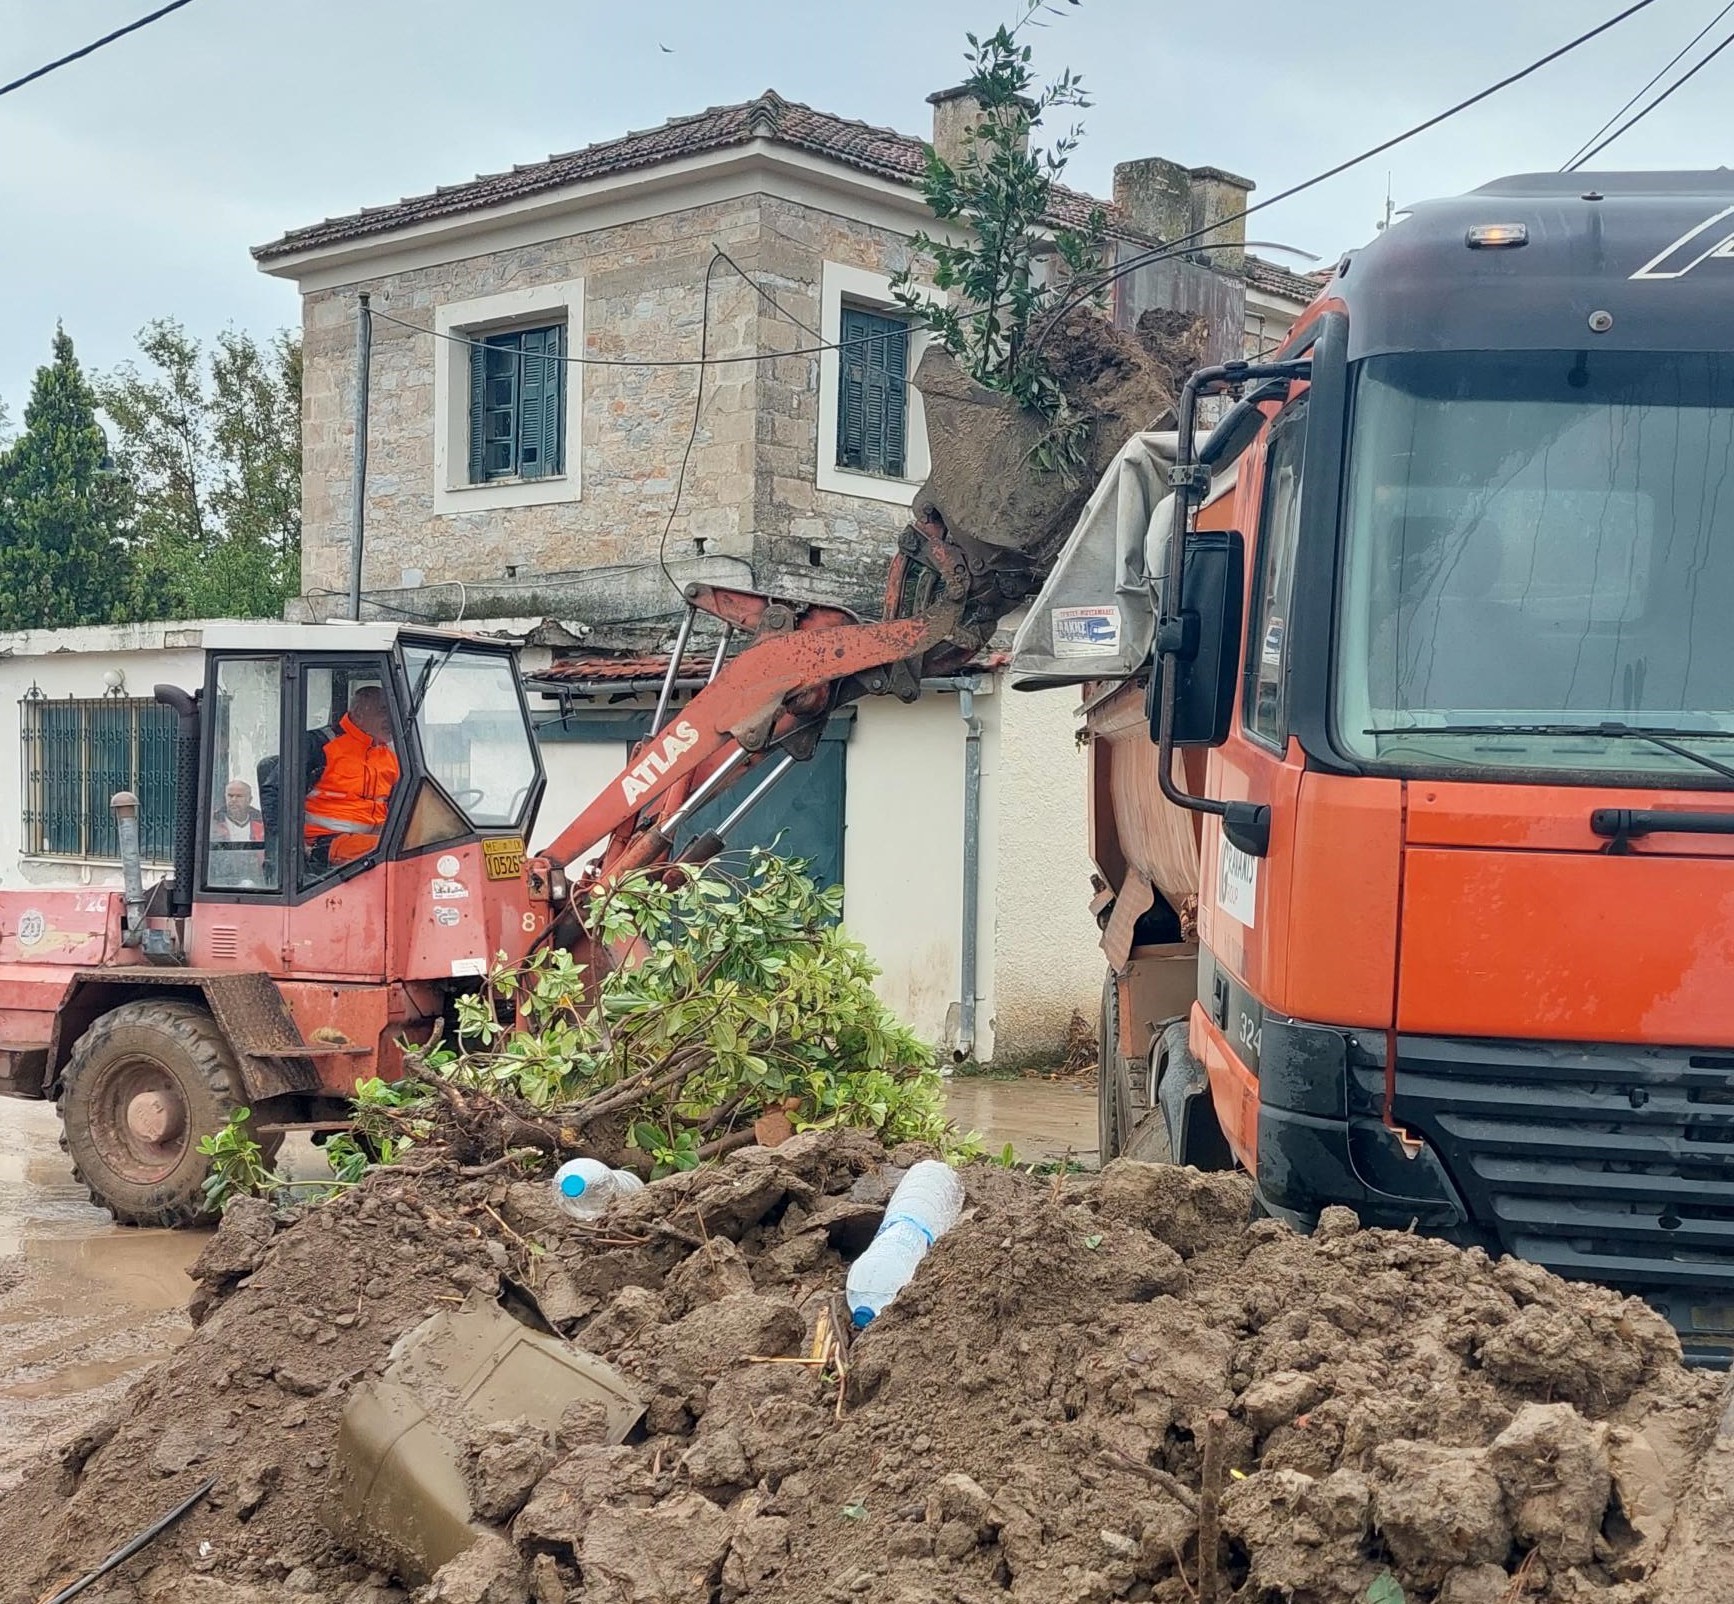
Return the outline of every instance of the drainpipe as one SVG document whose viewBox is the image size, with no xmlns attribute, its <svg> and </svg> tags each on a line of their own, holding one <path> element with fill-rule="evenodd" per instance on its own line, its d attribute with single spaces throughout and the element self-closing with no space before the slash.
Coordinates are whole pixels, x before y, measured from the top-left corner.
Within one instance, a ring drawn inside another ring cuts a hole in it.
<svg viewBox="0 0 1734 1604">
<path fill-rule="evenodd" d="M 981 722 L 975 711 L 975 696 L 980 680 L 969 678 L 958 681 L 959 711 L 965 725 L 961 964 L 958 1028 L 953 1051 L 954 1061 L 963 1062 L 973 1054 L 976 1042 L 976 1024 L 979 916 L 981 792 Z"/>
<path fill-rule="evenodd" d="M 352 489 L 350 568 L 348 594 L 349 619 L 359 621 L 361 616 L 361 596 L 370 376 L 371 334 L 370 296 L 364 292 L 359 294 L 357 308 L 357 377 L 355 399 Z"/>
</svg>

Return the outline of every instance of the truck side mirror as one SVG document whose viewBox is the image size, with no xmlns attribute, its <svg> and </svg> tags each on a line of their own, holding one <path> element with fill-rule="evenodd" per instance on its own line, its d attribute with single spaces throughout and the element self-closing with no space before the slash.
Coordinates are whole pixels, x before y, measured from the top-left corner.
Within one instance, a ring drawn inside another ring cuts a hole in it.
<svg viewBox="0 0 1734 1604">
<path fill-rule="evenodd" d="M 1228 737 L 1238 672 L 1244 601 L 1244 540 L 1239 531 L 1194 531 L 1186 537 L 1180 615 L 1158 621 L 1155 667 L 1148 686 L 1147 708 L 1153 740 L 1159 740 L 1163 676 L 1175 675 L 1173 744 L 1178 747 L 1222 745 Z"/>
</svg>

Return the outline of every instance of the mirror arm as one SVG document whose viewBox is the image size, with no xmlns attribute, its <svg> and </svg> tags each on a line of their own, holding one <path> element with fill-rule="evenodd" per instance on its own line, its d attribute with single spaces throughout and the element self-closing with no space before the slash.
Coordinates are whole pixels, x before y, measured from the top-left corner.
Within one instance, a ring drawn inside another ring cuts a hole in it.
<svg viewBox="0 0 1734 1604">
<path fill-rule="evenodd" d="M 1197 650 L 1198 619 L 1188 622 L 1181 607 L 1186 547 L 1195 508 L 1209 490 L 1210 469 L 1196 460 L 1194 445 L 1198 399 L 1202 393 L 1215 393 L 1256 380 L 1292 380 L 1305 377 L 1311 365 L 1305 362 L 1249 363 L 1242 361 L 1198 369 L 1184 382 L 1178 406 L 1178 456 L 1167 477 L 1175 495 L 1170 542 L 1161 591 L 1156 648 L 1159 707 L 1157 776 L 1162 795 L 1171 803 L 1186 810 L 1219 816 L 1230 843 L 1256 857 L 1268 852 L 1270 813 L 1268 806 L 1243 802 L 1225 802 L 1189 793 L 1174 780 L 1174 724 L 1179 662 Z"/>
</svg>

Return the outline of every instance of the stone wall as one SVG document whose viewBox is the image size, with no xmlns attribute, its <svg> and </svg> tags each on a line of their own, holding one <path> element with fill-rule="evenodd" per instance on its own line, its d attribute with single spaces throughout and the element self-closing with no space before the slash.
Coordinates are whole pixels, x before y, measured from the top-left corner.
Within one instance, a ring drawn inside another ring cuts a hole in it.
<svg viewBox="0 0 1734 1604">
<path fill-rule="evenodd" d="M 787 318 L 720 261 L 712 274 L 708 352 L 713 358 L 818 343 L 788 319 L 818 328 L 824 259 L 892 274 L 909 256 L 904 238 L 791 202 L 751 196 L 311 294 L 305 298 L 304 591 L 343 591 L 348 572 L 356 290 L 368 290 L 375 311 L 430 329 L 440 305 L 578 278 L 585 280 L 584 355 L 670 360 L 698 354 L 705 270 L 717 243 L 768 291 Z M 697 371 L 686 367 L 575 367 L 567 393 L 581 393 L 582 496 L 576 502 L 436 515 L 434 504 L 434 391 L 439 342 L 380 317 L 374 318 L 364 587 L 504 581 L 620 565 L 623 578 L 655 565 L 691 427 Z M 830 597 L 873 608 L 904 512 L 894 505 L 816 490 L 819 359 L 804 356 L 710 368 L 678 514 L 668 532 L 668 554 L 679 560 L 705 554 L 745 559 L 761 587 Z M 643 609 L 643 586 L 622 583 L 621 593 Z"/>
</svg>

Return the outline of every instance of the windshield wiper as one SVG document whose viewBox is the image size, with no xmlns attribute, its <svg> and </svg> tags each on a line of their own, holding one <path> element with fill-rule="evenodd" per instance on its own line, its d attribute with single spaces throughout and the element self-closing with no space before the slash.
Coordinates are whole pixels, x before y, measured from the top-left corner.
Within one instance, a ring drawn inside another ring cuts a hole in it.
<svg viewBox="0 0 1734 1604">
<path fill-rule="evenodd" d="M 1734 781 L 1734 767 L 1677 744 L 1679 739 L 1734 738 L 1734 731 L 1682 729 L 1651 729 L 1614 721 L 1603 721 L 1595 724 L 1552 723 L 1462 724 L 1400 728 L 1369 728 L 1364 733 L 1377 736 L 1487 736 L 1510 735 L 1565 736 L 1601 736 L 1605 738 L 1629 738 L 1647 742 Z"/>
<path fill-rule="evenodd" d="M 426 696 L 430 690 L 433 681 L 458 649 L 461 643 L 454 641 L 448 645 L 437 659 L 430 655 L 422 667 L 413 692 L 409 713 L 412 720 L 418 716 Z"/>
</svg>

